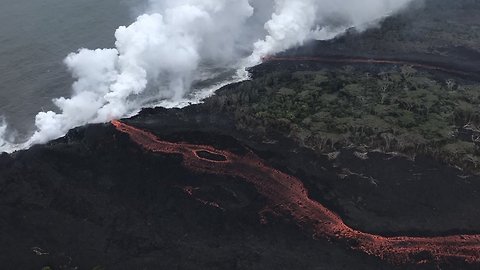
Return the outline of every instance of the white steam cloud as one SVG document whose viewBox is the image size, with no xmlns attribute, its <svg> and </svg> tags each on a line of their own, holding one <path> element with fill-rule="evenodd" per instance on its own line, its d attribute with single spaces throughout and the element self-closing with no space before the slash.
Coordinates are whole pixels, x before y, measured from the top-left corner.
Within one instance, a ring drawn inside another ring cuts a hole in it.
<svg viewBox="0 0 480 270">
<path fill-rule="evenodd" d="M 3 138 L 6 138 L 7 126 L 7 125 L 4 119 L 2 118 L 0 118 L 0 149 L 3 149 L 7 147 L 7 141 Z"/>
<path fill-rule="evenodd" d="M 115 48 L 90 50 L 82 49 L 67 56 L 64 62 L 76 81 L 72 86 L 73 92 L 70 98 L 58 98 L 53 101 L 59 111 L 40 112 L 35 119 L 36 130 L 27 142 L 16 144 L 6 138 L 7 129 L 4 120 L 0 124 L 0 150 L 9 152 L 47 142 L 62 136 L 72 128 L 89 123 L 100 123 L 130 115 L 142 107 L 168 101 L 172 106 L 185 103 L 190 97 L 195 84 L 206 80 L 215 83 L 220 81 L 245 79 L 247 77 L 234 77 L 235 71 L 260 63 L 262 57 L 280 52 L 313 39 L 330 39 L 352 27 L 362 30 L 401 9 L 414 0 L 250 0 L 151 0 L 149 12 L 140 16 L 129 27 L 121 26 L 115 32 L 116 39 Z"/>
<path fill-rule="evenodd" d="M 254 50 L 250 60 L 252 62 L 258 61 L 263 56 L 280 52 L 288 49 L 292 47 L 301 45 L 306 41 L 314 39 L 319 40 L 326 40 L 331 39 L 348 29 L 354 27 L 361 31 L 373 25 L 376 25 L 380 20 L 393 14 L 406 7 L 414 0 L 364 0 L 360 1 L 352 0 L 277 0 L 275 3 L 275 10 L 271 18 L 265 25 L 268 34 L 264 39 L 259 41 L 254 44 Z"/>
</svg>

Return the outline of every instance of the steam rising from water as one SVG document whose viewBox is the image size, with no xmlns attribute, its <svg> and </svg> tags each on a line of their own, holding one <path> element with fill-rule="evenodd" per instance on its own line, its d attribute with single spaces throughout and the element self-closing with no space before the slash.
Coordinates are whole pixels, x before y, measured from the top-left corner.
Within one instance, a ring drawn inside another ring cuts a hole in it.
<svg viewBox="0 0 480 270">
<path fill-rule="evenodd" d="M 151 0 L 148 13 L 140 16 L 129 26 L 120 26 L 115 33 L 115 48 L 90 50 L 82 49 L 67 56 L 64 62 L 76 81 L 72 87 L 73 92 L 70 98 L 61 97 L 52 101 L 58 108 L 58 112 L 51 111 L 38 113 L 35 120 L 35 132 L 27 142 L 15 143 L 7 139 L 7 125 L 0 121 L 0 150 L 9 152 L 47 142 L 62 136 L 72 128 L 89 123 L 100 123 L 134 114 L 143 106 L 161 105 L 180 106 L 188 104 L 189 100 L 195 102 L 213 92 L 211 86 L 203 95 L 199 85 L 210 83 L 214 85 L 223 82 L 247 79 L 244 68 L 258 64 L 263 56 L 280 52 L 313 39 L 330 39 L 352 27 L 362 30 L 404 7 L 413 0 L 344 0 L 340 2 L 335 0 Z"/>
</svg>

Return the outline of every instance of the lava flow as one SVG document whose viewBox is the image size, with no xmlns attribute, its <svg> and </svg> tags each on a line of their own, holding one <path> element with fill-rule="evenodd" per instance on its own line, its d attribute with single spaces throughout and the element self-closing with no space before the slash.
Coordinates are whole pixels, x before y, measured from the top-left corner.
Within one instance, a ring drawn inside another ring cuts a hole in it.
<svg viewBox="0 0 480 270">
<path fill-rule="evenodd" d="M 442 237 L 387 237 L 360 232 L 349 227 L 343 222 L 341 218 L 318 202 L 310 199 L 304 186 L 300 180 L 268 166 L 258 157 L 252 153 L 240 156 L 227 151 L 215 149 L 213 146 L 196 145 L 185 143 L 175 143 L 162 141 L 153 134 L 128 125 L 119 121 L 112 122 L 118 131 L 128 134 L 133 141 L 148 151 L 159 153 L 183 155 L 183 165 L 188 169 L 199 172 L 220 175 L 235 176 L 253 184 L 260 193 L 267 198 L 269 205 L 289 214 L 299 225 L 305 228 L 313 229 L 316 236 L 335 240 L 343 240 L 353 248 L 389 261 L 393 263 L 417 263 L 440 262 L 452 259 L 459 259 L 471 264 L 480 264 L 480 235 L 458 235 Z M 219 161 L 202 158 L 197 155 L 198 151 L 207 152 L 213 155 L 226 158 Z"/>
<path fill-rule="evenodd" d="M 267 56 L 262 58 L 262 62 L 271 62 L 300 61 L 308 61 L 328 63 L 337 64 L 372 64 L 395 65 L 404 65 L 422 69 L 437 71 L 453 74 L 464 76 L 472 76 L 472 74 L 468 72 L 457 70 L 447 68 L 430 64 L 426 64 L 420 63 L 401 60 L 378 59 L 358 58 L 339 58 L 317 57 L 275 57 Z"/>
</svg>

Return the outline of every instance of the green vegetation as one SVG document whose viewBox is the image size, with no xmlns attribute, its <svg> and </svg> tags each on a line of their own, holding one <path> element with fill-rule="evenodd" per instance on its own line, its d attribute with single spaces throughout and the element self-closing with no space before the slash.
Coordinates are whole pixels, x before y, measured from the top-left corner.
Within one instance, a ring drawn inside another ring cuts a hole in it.
<svg viewBox="0 0 480 270">
<path fill-rule="evenodd" d="M 421 153 L 433 156 L 466 169 L 480 172 L 480 152 L 476 142 L 480 120 L 480 85 L 460 83 L 448 79 L 440 81 L 407 66 L 375 74 L 368 73 L 349 67 L 328 71 L 287 73 L 283 72 L 272 73 L 248 82 L 237 85 L 235 90 L 219 94 L 210 101 L 216 106 L 233 113 L 238 129 L 265 135 L 270 131 L 280 132 L 296 140 L 301 144 L 323 153 L 329 153 L 344 147 L 360 147 L 372 150 L 377 149 L 388 152 L 393 151 L 413 156 Z M 471 134 L 468 136 L 458 136 L 461 132 Z"/>
</svg>

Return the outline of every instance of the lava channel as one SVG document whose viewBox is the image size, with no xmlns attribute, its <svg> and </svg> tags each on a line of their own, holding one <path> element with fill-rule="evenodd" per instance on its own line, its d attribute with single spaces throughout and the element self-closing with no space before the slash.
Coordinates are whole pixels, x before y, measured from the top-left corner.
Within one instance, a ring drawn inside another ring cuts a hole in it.
<svg viewBox="0 0 480 270">
<path fill-rule="evenodd" d="M 300 180 L 266 165 L 261 159 L 251 152 L 245 155 L 240 156 L 224 150 L 219 150 L 211 146 L 182 143 L 175 143 L 162 141 L 153 134 L 128 125 L 119 121 L 111 121 L 118 131 L 128 134 L 133 141 L 148 151 L 159 153 L 183 155 L 183 165 L 193 171 L 218 175 L 234 176 L 253 184 L 256 188 L 268 201 L 269 205 L 288 213 L 301 227 L 311 229 L 316 237 L 344 241 L 353 249 L 362 251 L 367 254 L 372 255 L 396 264 L 411 263 L 419 264 L 424 263 L 440 263 L 452 259 L 461 260 L 471 264 L 480 264 L 480 235 L 456 235 L 440 237 L 410 237 L 406 236 L 388 237 L 362 232 L 349 227 L 343 222 L 341 218 L 318 202 L 309 198 L 306 189 Z M 225 160 L 220 161 L 202 158 L 196 154 L 200 151 L 206 151 L 213 155 L 225 157 Z"/>
<path fill-rule="evenodd" d="M 262 62 L 283 62 L 306 61 L 319 62 L 337 64 L 372 64 L 395 65 L 405 65 L 417 68 L 429 70 L 437 71 L 464 76 L 472 76 L 472 74 L 468 72 L 464 71 L 456 70 L 430 64 L 424 64 L 415 62 L 400 60 L 379 59 L 357 58 L 339 58 L 317 57 L 300 57 L 302 56 L 294 57 L 281 57 L 267 56 L 262 58 Z"/>
</svg>

